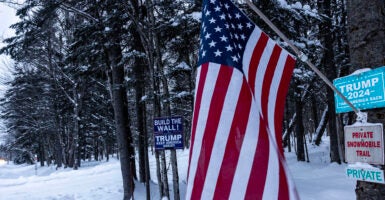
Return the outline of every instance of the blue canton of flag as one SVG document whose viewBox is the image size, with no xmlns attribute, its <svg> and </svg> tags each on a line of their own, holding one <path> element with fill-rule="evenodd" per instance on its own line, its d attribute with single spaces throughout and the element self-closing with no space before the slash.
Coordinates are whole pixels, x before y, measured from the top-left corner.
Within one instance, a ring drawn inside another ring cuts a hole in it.
<svg viewBox="0 0 385 200">
<path fill-rule="evenodd" d="M 250 36 L 255 26 L 252 22 L 231 3 L 227 3 L 215 2 L 218 0 L 210 0 L 210 3 L 205 5 L 202 14 L 201 41 L 201 46 L 199 54 L 199 65 L 208 62 L 212 62 L 229 66 L 232 66 L 242 71 L 242 59 L 247 40 Z"/>
</svg>

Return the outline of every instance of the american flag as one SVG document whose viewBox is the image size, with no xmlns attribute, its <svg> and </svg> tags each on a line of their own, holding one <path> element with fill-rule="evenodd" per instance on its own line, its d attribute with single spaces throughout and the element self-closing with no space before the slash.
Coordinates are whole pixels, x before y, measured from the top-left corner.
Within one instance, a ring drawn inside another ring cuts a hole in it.
<svg viewBox="0 0 385 200">
<path fill-rule="evenodd" d="M 298 199 L 294 184 L 288 175 L 283 154 L 281 141 L 282 125 L 285 98 L 295 63 L 295 59 L 287 52 L 280 47 L 247 18 L 230 0 L 204 0 L 202 15 L 201 40 L 196 81 L 195 102 L 192 126 L 192 131 L 186 199 Z"/>
</svg>

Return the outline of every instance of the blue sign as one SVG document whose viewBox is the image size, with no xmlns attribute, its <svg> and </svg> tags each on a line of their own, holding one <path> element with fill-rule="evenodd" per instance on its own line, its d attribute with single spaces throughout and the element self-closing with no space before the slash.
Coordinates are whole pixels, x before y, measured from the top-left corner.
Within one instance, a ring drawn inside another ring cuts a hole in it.
<svg viewBox="0 0 385 200">
<path fill-rule="evenodd" d="M 355 74 L 339 78 L 334 80 L 333 84 L 354 106 L 360 110 L 376 108 L 385 107 L 385 84 L 385 67 L 380 67 L 375 69 L 357 74 Z M 352 111 L 352 110 L 343 100 L 340 96 L 335 93 L 335 102 L 336 112 L 340 113 Z"/>
<path fill-rule="evenodd" d="M 182 149 L 184 148 L 183 141 L 183 122 L 182 117 L 167 117 L 165 118 L 158 118 L 154 119 L 154 136 L 155 150 L 172 149 Z"/>
</svg>

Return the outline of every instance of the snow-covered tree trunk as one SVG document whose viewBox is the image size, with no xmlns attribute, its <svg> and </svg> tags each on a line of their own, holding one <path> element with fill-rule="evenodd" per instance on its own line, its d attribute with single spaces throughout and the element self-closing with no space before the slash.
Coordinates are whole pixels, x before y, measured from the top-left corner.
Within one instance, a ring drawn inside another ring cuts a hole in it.
<svg viewBox="0 0 385 200">
<path fill-rule="evenodd" d="M 125 88 L 124 87 L 124 69 L 120 62 L 120 56 L 121 56 L 119 47 L 115 47 L 110 49 L 109 50 L 112 74 L 112 83 L 113 107 L 114 111 L 116 132 L 120 157 L 121 168 L 123 180 L 124 196 L 124 200 L 128 200 L 132 198 L 134 189 L 133 176 L 132 171 L 131 160 L 131 156 L 133 152 L 130 152 L 131 140 L 131 134 L 128 119 L 128 112 Z"/>
<path fill-rule="evenodd" d="M 348 27 L 348 33 L 350 56 L 352 68 L 350 72 L 354 71 L 361 68 L 374 68 L 385 65 L 385 1 L 381 0 L 361 1 L 363 0 L 349 0 L 347 3 Z M 356 190 L 357 199 L 383 199 L 385 195 L 385 185 L 382 184 L 372 183 L 361 181 L 357 181 Z M 368 112 L 368 122 L 375 123 L 385 123 L 385 109 L 373 109 Z"/>
<path fill-rule="evenodd" d="M 322 137 L 324 132 L 326 128 L 327 122 L 329 117 L 328 112 L 328 108 L 327 106 L 324 110 L 322 115 L 321 120 L 318 125 L 315 132 L 316 137 L 315 142 L 316 145 L 318 146 L 321 142 Z"/>
</svg>

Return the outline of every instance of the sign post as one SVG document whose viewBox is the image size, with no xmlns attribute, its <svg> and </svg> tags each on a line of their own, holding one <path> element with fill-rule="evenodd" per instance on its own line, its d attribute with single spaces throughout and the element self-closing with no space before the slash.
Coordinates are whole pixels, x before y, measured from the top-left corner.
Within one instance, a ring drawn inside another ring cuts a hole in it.
<svg viewBox="0 0 385 200">
<path fill-rule="evenodd" d="M 162 118 L 158 118 L 154 119 L 154 136 L 155 150 L 172 149 L 182 149 L 184 148 L 183 141 L 183 122 L 182 117 L 164 117 Z"/>
</svg>

